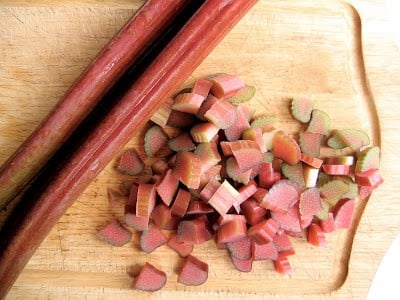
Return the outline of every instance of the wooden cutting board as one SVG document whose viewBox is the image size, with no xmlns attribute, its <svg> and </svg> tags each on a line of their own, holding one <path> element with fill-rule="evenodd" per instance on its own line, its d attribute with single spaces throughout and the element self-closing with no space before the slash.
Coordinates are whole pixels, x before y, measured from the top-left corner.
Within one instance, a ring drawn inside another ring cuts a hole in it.
<svg viewBox="0 0 400 300">
<path fill-rule="evenodd" d="M 118 173 L 115 169 L 118 154 L 115 158 L 60 220 L 33 257 L 9 294 L 10 299 L 17 297 L 28 298 L 33 295 L 40 297 L 61 298 L 69 295 L 113 298 L 148 297 L 148 293 L 139 293 L 128 288 L 132 280 L 126 273 L 148 260 L 168 273 L 168 282 L 163 290 L 153 295 L 158 298 L 188 298 L 273 296 L 280 298 L 303 296 L 319 298 L 333 295 L 346 298 L 355 295 L 346 280 L 348 272 L 352 273 L 350 258 L 356 226 L 360 222 L 361 228 L 368 221 L 361 217 L 367 202 L 357 201 L 354 229 L 328 234 L 328 247 L 323 249 L 312 247 L 303 239 L 292 239 L 297 253 L 290 260 L 296 272 L 288 277 L 275 273 L 271 262 L 255 262 L 251 273 L 240 273 L 234 269 L 225 251 L 217 250 L 213 242 L 196 247 L 193 254 L 210 264 L 209 280 L 200 287 L 186 287 L 176 282 L 176 269 L 182 261 L 165 245 L 149 255 L 138 250 L 138 234 L 134 234 L 132 242 L 120 248 L 110 247 L 97 239 L 94 234 L 103 224 L 114 217 L 122 218 L 123 206 L 111 207 L 107 199 L 107 187 L 120 188 L 129 178 Z M 314 98 L 317 107 L 325 111 L 331 116 L 333 128 L 361 128 L 368 132 L 374 145 L 381 145 L 382 135 L 379 114 L 365 74 L 359 15 L 349 3 L 336 1 L 273 1 L 259 2 L 201 65 L 188 80 L 187 84 L 210 73 L 223 72 L 239 74 L 247 83 L 256 86 L 257 92 L 251 103 L 257 114 L 279 114 L 278 127 L 290 132 L 299 131 L 302 127 L 290 117 L 289 105 L 291 96 L 303 96 Z M 4 162 L 41 121 L 91 60 L 143 2 L 139 1 L 83 2 L 69 1 L 59 5 L 53 1 L 0 3 L 0 136 L 0 163 Z M 360 259 L 377 261 L 376 254 L 363 250 L 369 241 L 359 241 L 354 250 L 363 252 Z M 140 153 L 145 158 L 141 143 L 141 131 L 127 143 L 127 147 L 138 146 Z M 382 172 L 387 175 L 391 163 L 383 161 Z M 391 194 L 385 185 L 377 195 Z M 373 227 L 364 237 L 374 238 Z M 7 212 L 2 212 L 1 217 L 3 221 Z"/>
</svg>

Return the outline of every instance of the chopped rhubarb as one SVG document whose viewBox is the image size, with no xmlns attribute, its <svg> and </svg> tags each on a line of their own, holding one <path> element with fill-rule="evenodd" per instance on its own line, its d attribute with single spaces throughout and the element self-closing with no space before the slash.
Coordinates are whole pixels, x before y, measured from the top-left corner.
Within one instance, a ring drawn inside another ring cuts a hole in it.
<svg viewBox="0 0 400 300">
<path fill-rule="evenodd" d="M 323 199 L 322 198 L 321 205 L 322 203 L 322 208 L 320 212 L 315 215 L 319 220 L 326 220 L 328 219 L 331 205 L 326 201 Z"/>
<path fill-rule="evenodd" d="M 335 224 L 335 228 L 340 229 L 346 229 L 350 228 L 353 221 L 353 217 L 355 206 L 355 200 L 351 199 L 349 200 L 344 201 L 344 203 L 339 203 L 341 204 L 338 208 L 334 208 L 336 209 L 335 215 L 334 213 Z"/>
<path fill-rule="evenodd" d="M 227 221 L 220 224 L 217 231 L 217 239 L 218 243 L 222 243 L 235 242 L 240 240 L 244 238 L 247 234 L 247 229 L 246 222 L 244 218 L 232 218 L 231 220 L 227 220 Z"/>
<path fill-rule="evenodd" d="M 200 108 L 196 116 L 197 116 L 198 119 L 203 121 L 207 121 L 207 120 L 204 116 L 204 115 L 216 102 L 220 100 L 216 97 L 212 96 L 214 95 L 209 94 L 200 107 Z"/>
<path fill-rule="evenodd" d="M 146 153 L 148 157 L 152 157 L 153 156 L 163 148 L 167 143 L 169 139 L 169 138 L 165 132 L 161 127 L 157 125 L 154 125 L 148 129 L 145 134 L 144 141 L 144 148 Z"/>
<path fill-rule="evenodd" d="M 299 145 L 302 152 L 303 153 L 316 158 L 320 156 L 320 150 L 324 135 L 318 133 L 304 132 L 300 132 L 299 135 Z"/>
<path fill-rule="evenodd" d="M 301 162 L 298 163 L 293 165 L 290 165 L 284 162 L 282 165 L 282 174 L 291 181 L 296 183 L 302 187 L 306 186 L 305 185 L 304 174 L 303 166 Z"/>
<path fill-rule="evenodd" d="M 273 241 L 275 245 L 277 250 L 279 253 L 283 253 L 287 255 L 291 255 L 294 254 L 294 249 L 289 237 L 288 236 L 285 232 L 281 232 L 283 233 L 277 234 L 275 235 Z"/>
<path fill-rule="evenodd" d="M 194 246 L 193 248 L 193 244 L 190 244 L 182 242 L 179 241 L 175 232 L 173 232 L 170 236 L 169 241 L 168 239 L 167 245 L 176 252 L 177 252 L 179 256 L 184 257 L 186 257 L 192 253 Z"/>
<path fill-rule="evenodd" d="M 194 115 L 187 113 L 175 110 L 172 110 L 169 116 L 167 123 L 168 126 L 179 128 L 185 128 L 192 125 L 194 123 L 195 119 Z"/>
<path fill-rule="evenodd" d="M 202 201 L 195 200 L 191 200 L 193 201 L 190 201 L 189 206 L 187 210 L 186 215 L 193 215 L 204 214 L 213 213 L 214 211 L 213 207 Z"/>
<path fill-rule="evenodd" d="M 187 188 L 191 188 L 196 189 L 199 187 L 201 174 L 199 171 L 201 167 L 201 162 L 200 158 L 191 152 L 183 151 L 176 154 L 176 158 L 175 165 L 173 169 L 172 174 L 182 182 Z"/>
<path fill-rule="evenodd" d="M 241 272 L 250 272 L 252 269 L 252 265 L 253 261 L 251 258 L 247 259 L 240 259 L 236 257 L 231 254 L 230 256 L 233 264 L 235 268 Z"/>
<path fill-rule="evenodd" d="M 260 127 L 263 132 L 267 132 L 273 129 L 278 119 L 279 118 L 275 115 L 263 115 L 254 118 L 251 123 L 251 127 Z"/>
<path fill-rule="evenodd" d="M 314 215 L 318 214 L 322 209 L 322 205 L 321 201 L 320 192 L 318 188 L 310 188 L 303 191 L 300 195 L 299 205 L 299 209 L 301 220 L 301 221 L 306 220 L 308 221 L 308 224 L 303 224 L 303 228 L 308 226 L 311 222 L 312 219 Z"/>
<path fill-rule="evenodd" d="M 184 132 L 179 135 L 173 138 L 168 141 L 168 145 L 172 151 L 178 152 L 181 151 L 192 151 L 196 149 L 196 145 L 194 144 L 190 135 L 188 132 Z"/>
<path fill-rule="evenodd" d="M 311 116 L 311 119 L 309 123 L 307 128 L 307 132 L 315 133 L 327 136 L 328 134 L 329 136 L 330 124 L 330 119 L 328 115 L 323 111 L 318 109 L 313 109 Z"/>
<path fill-rule="evenodd" d="M 221 129 L 226 129 L 230 127 L 235 123 L 237 118 L 236 107 L 232 104 L 225 100 L 222 99 L 215 102 L 209 109 L 209 110 L 204 113 L 204 118 L 211 122 L 216 126 Z"/>
<path fill-rule="evenodd" d="M 201 105 L 204 100 L 204 96 L 193 93 L 183 93 L 181 94 L 180 94 L 175 97 L 175 101 L 172 107 L 174 110 L 192 114 L 197 114 Z"/>
<path fill-rule="evenodd" d="M 337 165 L 329 164 L 326 164 L 322 165 L 322 168 L 325 173 L 329 175 L 349 175 L 351 170 L 349 165 Z"/>
<path fill-rule="evenodd" d="M 321 196 L 328 202 L 332 205 L 334 205 L 341 199 L 343 195 L 349 191 L 349 185 L 343 181 L 338 179 L 334 179 L 329 181 L 323 185 L 319 188 L 320 190 Z"/>
<path fill-rule="evenodd" d="M 263 199 L 260 205 L 272 211 L 287 212 L 293 204 L 297 202 L 299 195 L 299 191 L 292 184 L 287 181 L 279 180 L 281 181 L 276 182 L 269 191 Z"/>
<path fill-rule="evenodd" d="M 336 227 L 334 217 L 332 212 L 329 212 L 326 220 L 321 220 L 320 219 L 319 224 L 323 232 L 328 233 L 332 232 L 336 230 Z"/>
<path fill-rule="evenodd" d="M 378 147 L 371 147 L 365 149 L 358 154 L 357 160 L 355 168 L 355 173 L 358 173 L 367 171 L 373 169 L 379 169 L 380 161 L 380 148 Z"/>
<path fill-rule="evenodd" d="M 120 224 L 117 220 L 113 220 L 105 225 L 102 229 L 97 232 L 97 237 L 101 240 L 111 245 L 120 247 L 124 245 L 129 242 L 130 242 L 132 235 L 132 233 L 127 229 Z"/>
<path fill-rule="evenodd" d="M 252 257 L 251 250 L 251 245 L 252 243 L 250 238 L 246 236 L 246 237 L 234 242 L 229 242 L 227 243 L 227 247 L 231 255 L 238 259 L 243 260 L 249 259 Z"/>
<path fill-rule="evenodd" d="M 314 168 L 318 169 L 322 166 L 323 162 L 324 161 L 318 158 L 312 157 L 306 154 L 302 153 L 301 155 L 301 159 L 300 160 L 309 166 L 310 166 Z"/>
<path fill-rule="evenodd" d="M 306 123 L 310 121 L 311 117 L 311 113 L 313 109 L 314 105 L 314 101 L 311 100 L 307 98 L 293 98 L 291 104 L 291 112 L 294 118 L 299 121 L 303 123 Z"/>
<path fill-rule="evenodd" d="M 226 171 L 228 176 L 233 180 L 239 183 L 245 184 L 249 183 L 251 177 L 252 171 L 252 169 L 242 172 L 235 158 L 233 157 L 229 157 L 226 161 Z"/>
<path fill-rule="evenodd" d="M 246 102 L 253 98 L 255 94 L 256 90 L 257 89 L 253 86 L 246 85 L 240 89 L 236 94 L 229 98 L 227 100 L 232 103 L 236 104 Z"/>
<path fill-rule="evenodd" d="M 150 119 L 153 122 L 158 125 L 162 127 L 166 126 L 172 110 L 172 106 L 174 102 L 174 98 L 168 98 L 157 110 Z"/>
<path fill-rule="evenodd" d="M 273 211 L 271 212 L 271 216 L 274 221 L 279 224 L 279 226 L 283 229 L 289 234 L 294 233 L 294 234 L 299 233 L 300 233 L 302 228 L 301 227 L 300 221 L 299 210 L 297 206 L 295 205 L 287 212 L 283 212 Z"/>
<path fill-rule="evenodd" d="M 326 242 L 325 233 L 318 224 L 313 223 L 309 226 L 308 230 L 307 241 L 311 244 L 318 247 L 326 247 L 327 243 Z"/>
<path fill-rule="evenodd" d="M 271 242 L 279 228 L 279 226 L 273 219 L 269 218 L 251 226 L 248 231 L 248 236 L 254 241 L 259 244 L 265 244 Z"/>
<path fill-rule="evenodd" d="M 303 169 L 304 171 L 304 176 L 305 186 L 306 188 L 315 187 L 317 184 L 318 177 L 320 169 L 311 167 L 311 166 L 306 165 Z"/>
<path fill-rule="evenodd" d="M 203 97 L 203 99 L 206 99 L 210 91 L 212 84 L 212 82 L 208 80 L 204 79 L 197 79 L 194 84 L 192 89 L 192 93 L 199 95 Z"/>
<path fill-rule="evenodd" d="M 181 188 L 179 188 L 179 189 L 176 196 L 174 201 L 171 207 L 171 213 L 177 216 L 182 217 L 185 215 L 188 208 L 191 197 L 191 195 L 188 191 Z"/>
<path fill-rule="evenodd" d="M 137 196 L 136 209 L 136 216 L 143 218 L 148 224 L 150 215 L 155 206 L 156 200 L 156 192 L 155 188 L 153 184 L 141 183 L 139 183 L 138 188 Z"/>
<path fill-rule="evenodd" d="M 343 149 L 347 147 L 347 146 L 341 139 L 337 134 L 335 130 L 334 130 L 331 137 L 327 140 L 327 144 L 330 148 L 337 149 Z"/>
<path fill-rule="evenodd" d="M 276 246 L 274 242 L 271 242 L 263 244 L 259 244 L 255 242 L 252 242 L 252 246 L 251 252 L 252 250 L 252 256 L 255 261 L 266 260 L 276 260 L 278 256 L 278 251 Z"/>
<path fill-rule="evenodd" d="M 191 255 L 188 255 L 185 260 L 182 267 L 179 272 L 178 277 L 178 282 L 185 285 L 190 286 L 194 286 L 203 284 L 207 280 L 208 276 L 208 264 Z"/>
<path fill-rule="evenodd" d="M 241 186 L 238 190 L 239 194 L 239 198 L 236 199 L 235 203 L 236 205 L 240 205 L 241 204 L 252 196 L 257 192 L 257 185 L 255 181 L 253 180 L 248 183 L 248 184 Z"/>
<path fill-rule="evenodd" d="M 272 162 L 263 162 L 261 165 L 260 171 L 258 177 L 259 187 L 268 189 L 270 188 L 277 182 L 281 179 L 281 173 L 274 170 Z"/>
<path fill-rule="evenodd" d="M 373 187 L 375 188 L 382 184 L 384 180 L 378 170 L 374 169 L 370 169 L 370 170 L 363 172 L 355 173 L 355 182 L 360 186 L 364 186 Z"/>
<path fill-rule="evenodd" d="M 202 163 L 202 165 L 206 168 L 216 165 L 221 161 L 221 157 L 218 151 L 218 148 L 217 143 L 213 142 L 203 142 L 199 144 L 198 144 L 196 149 L 194 152 L 200 159 Z"/>
<path fill-rule="evenodd" d="M 119 171 L 128 175 L 136 175 L 140 174 L 143 170 L 144 168 L 144 164 L 138 153 L 135 149 L 131 149 L 126 151 L 122 154 L 117 168 L 118 168 Z"/>
<path fill-rule="evenodd" d="M 177 216 L 173 215 L 172 214 L 171 210 L 168 206 L 163 203 L 161 203 L 156 205 L 151 214 L 151 218 L 156 226 L 157 226 L 162 229 L 169 230 L 173 230 L 177 229 L 177 226 L 179 222 L 179 218 Z"/>
<path fill-rule="evenodd" d="M 254 225 L 264 220 L 267 214 L 267 210 L 263 207 L 260 206 L 259 202 L 252 198 L 249 199 L 245 201 L 240 205 L 242 214 L 245 216 L 247 224 Z"/>
<path fill-rule="evenodd" d="M 167 239 L 159 227 L 152 225 L 146 230 L 141 233 L 139 245 L 140 245 L 141 250 L 147 253 L 151 253 L 152 252 L 159 247 L 167 243 Z"/>
<path fill-rule="evenodd" d="M 215 97 L 222 98 L 229 98 L 233 96 L 243 88 L 245 87 L 245 83 L 237 76 L 228 74 L 221 74 L 209 79 L 212 83 L 211 92 Z"/>
<path fill-rule="evenodd" d="M 206 224 L 204 220 L 205 219 L 195 218 L 197 219 L 189 220 L 183 220 L 179 223 L 177 233 L 177 237 L 180 242 L 182 242 L 190 244 L 199 244 L 203 243 L 207 240 L 206 237 Z"/>
<path fill-rule="evenodd" d="M 220 215 L 223 215 L 227 213 L 232 206 L 236 199 L 240 197 L 239 193 L 226 179 L 217 189 L 210 199 L 209 198 L 208 204 L 212 206 Z"/>
<path fill-rule="evenodd" d="M 263 132 L 263 139 L 265 147 L 266 150 L 268 151 L 272 150 L 274 135 L 275 137 L 276 132 L 278 132 L 278 130 L 274 128 Z"/>
<path fill-rule="evenodd" d="M 277 131 L 274 136 L 272 143 L 272 152 L 276 158 L 280 158 L 289 164 L 293 165 L 299 162 L 301 157 L 301 154 L 299 146 L 295 140 L 290 136 L 286 134 L 281 131 Z"/>
<path fill-rule="evenodd" d="M 344 156 L 336 156 L 328 157 L 324 159 L 324 164 L 339 165 L 345 165 L 350 166 L 354 165 L 354 156 L 350 155 L 346 155 Z"/>
<path fill-rule="evenodd" d="M 242 135 L 242 139 L 255 141 L 258 145 L 262 153 L 264 153 L 267 151 L 265 143 L 263 138 L 263 134 L 262 130 L 258 127 L 252 127 L 243 131 Z"/>
<path fill-rule="evenodd" d="M 218 180 L 214 179 L 210 179 L 207 184 L 203 187 L 199 195 L 199 198 L 206 202 L 210 201 L 209 200 L 218 189 L 219 188 L 221 184 Z"/>
<path fill-rule="evenodd" d="M 154 161 L 152 165 L 151 164 L 151 169 L 153 174 L 163 174 L 167 171 L 169 167 L 167 162 L 166 161 L 162 159 L 157 159 L 159 160 Z"/>
<path fill-rule="evenodd" d="M 230 142 L 229 146 L 232 152 L 232 154 L 235 158 L 241 171 L 244 172 L 252 168 L 257 165 L 261 164 L 263 159 L 263 155 L 259 147 L 256 142 L 247 140 L 237 140 L 239 141 Z"/>
<path fill-rule="evenodd" d="M 238 140 L 241 136 L 243 131 L 251 127 L 248 121 L 242 106 L 237 106 L 236 109 L 236 120 L 233 125 L 228 128 L 224 130 L 225 136 L 228 141 L 234 141 Z"/>
<path fill-rule="evenodd" d="M 177 191 L 179 183 L 179 180 L 172 174 L 172 170 L 168 169 L 160 179 L 158 183 L 156 185 L 155 183 L 155 188 L 162 201 L 168 206 L 170 205 Z"/>
<path fill-rule="evenodd" d="M 139 274 L 135 278 L 132 284 L 133 288 L 144 291 L 153 292 L 161 289 L 166 284 L 167 278 L 166 273 L 158 269 L 154 266 L 147 262 L 141 267 Z"/>
<path fill-rule="evenodd" d="M 338 139 L 342 141 L 346 146 L 350 147 L 354 150 L 358 150 L 362 147 L 369 145 L 370 141 L 369 136 L 364 131 L 357 129 L 352 129 L 354 128 L 350 129 L 335 130 L 334 134 L 336 135 Z"/>
<path fill-rule="evenodd" d="M 286 255 L 278 255 L 278 257 L 275 261 L 274 259 L 274 267 L 277 272 L 282 274 L 285 275 L 291 274 L 293 271 L 293 270 L 288 259 Z"/>
<path fill-rule="evenodd" d="M 202 143 L 211 142 L 213 139 L 217 134 L 219 130 L 219 127 L 210 122 L 206 122 L 204 123 L 200 123 L 196 125 L 195 125 L 191 128 L 190 133 L 194 141 L 198 143 Z"/>
</svg>

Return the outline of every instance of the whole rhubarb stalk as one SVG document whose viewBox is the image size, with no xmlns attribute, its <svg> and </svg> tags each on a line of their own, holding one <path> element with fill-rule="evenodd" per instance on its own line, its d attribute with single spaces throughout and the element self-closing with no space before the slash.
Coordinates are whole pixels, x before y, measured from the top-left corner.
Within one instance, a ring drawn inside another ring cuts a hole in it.
<svg viewBox="0 0 400 300">
<path fill-rule="evenodd" d="M 39 245 L 57 222 L 74 201 L 108 163 L 123 147 L 139 128 L 144 125 L 156 108 L 160 106 L 184 81 L 200 64 L 222 39 L 242 17 L 257 1 L 253 0 L 207 0 L 188 21 L 179 32 L 136 81 L 123 97 L 91 134 L 62 169 L 53 177 L 46 187 L 39 195 L 34 206 L 21 217 L 19 222 L 7 226 L 4 236 L 8 236 L 0 250 L 0 296 L 5 295 Z"/>
<path fill-rule="evenodd" d="M 156 41 L 158 36 L 163 33 L 172 21 L 191 0 L 148 0 L 136 13 L 99 54 L 76 81 L 46 118 L 11 157 L 6 161 L 0 169 L 0 210 L 6 206 L 35 176 L 42 168 L 48 160 L 61 146 L 112 86 L 117 82 L 133 63 L 137 61 L 151 43 Z"/>
</svg>

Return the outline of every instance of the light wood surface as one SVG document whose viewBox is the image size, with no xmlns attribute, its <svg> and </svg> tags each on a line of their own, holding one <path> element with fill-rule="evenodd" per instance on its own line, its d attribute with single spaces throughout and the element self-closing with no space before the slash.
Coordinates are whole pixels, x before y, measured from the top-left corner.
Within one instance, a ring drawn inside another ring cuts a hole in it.
<svg viewBox="0 0 400 300">
<path fill-rule="evenodd" d="M 111 208 L 107 203 L 106 190 L 108 186 L 119 187 L 127 178 L 115 172 L 116 157 L 60 220 L 32 258 L 8 295 L 8 299 L 57 298 L 121 298 L 136 297 L 164 299 L 176 298 L 205 299 L 210 297 L 235 299 L 254 298 L 288 299 L 297 298 L 324 299 L 364 299 L 380 261 L 390 243 L 400 231 L 399 170 L 398 150 L 400 146 L 398 134 L 400 109 L 397 104 L 400 94 L 400 53 L 390 36 L 384 1 L 295 1 L 261 0 L 203 63 L 188 81 L 214 72 L 228 72 L 238 74 L 247 82 L 257 87 L 257 93 L 251 103 L 258 113 L 279 114 L 279 126 L 291 133 L 301 128 L 289 115 L 289 97 L 301 95 L 315 98 L 317 107 L 330 113 L 333 128 L 357 127 L 368 131 L 373 143 L 382 147 L 382 171 L 386 183 L 366 202 L 358 201 L 356 218 L 357 230 L 344 231 L 329 235 L 327 249 L 317 249 L 305 243 L 304 239 L 294 241 L 297 253 L 291 260 L 296 272 L 290 276 L 281 276 L 274 272 L 271 263 L 255 263 L 253 272 L 244 275 L 233 269 L 225 252 L 217 249 L 211 242 L 196 248 L 194 254 L 210 263 L 210 277 L 205 285 L 198 287 L 185 287 L 177 283 L 175 270 L 181 262 L 174 253 L 165 246 L 150 255 L 141 254 L 137 247 L 138 235 L 134 235 L 133 241 L 121 248 L 112 248 L 95 239 L 95 231 L 114 216 L 121 218 L 123 212 L 122 207 Z M 6 160 L 41 121 L 91 60 L 140 5 L 143 1 L 62 1 L 0 1 L 0 163 Z M 141 293 L 129 289 L 131 279 L 126 272 L 147 260 L 162 268 L 169 276 L 167 286 L 161 291 L 153 294 Z M 140 142 L 140 132 L 126 146 L 134 146 Z M 2 212 L 0 216 L 3 221 L 6 213 Z"/>
</svg>

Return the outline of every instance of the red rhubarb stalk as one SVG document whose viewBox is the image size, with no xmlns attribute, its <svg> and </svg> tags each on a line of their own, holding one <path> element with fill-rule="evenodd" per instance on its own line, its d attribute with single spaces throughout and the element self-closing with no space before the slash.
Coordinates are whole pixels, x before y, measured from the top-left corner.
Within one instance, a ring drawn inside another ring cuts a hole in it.
<svg viewBox="0 0 400 300">
<path fill-rule="evenodd" d="M 77 80 L 41 124 L 20 147 L 4 164 L 0 170 L 0 210 L 4 207 L 35 176 L 56 150 L 60 147 L 107 92 L 127 70 L 130 66 L 163 31 L 172 20 L 190 0 L 148 0 L 98 55 Z"/>
</svg>

